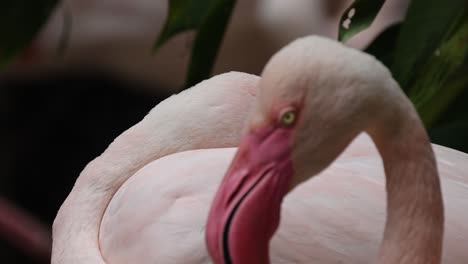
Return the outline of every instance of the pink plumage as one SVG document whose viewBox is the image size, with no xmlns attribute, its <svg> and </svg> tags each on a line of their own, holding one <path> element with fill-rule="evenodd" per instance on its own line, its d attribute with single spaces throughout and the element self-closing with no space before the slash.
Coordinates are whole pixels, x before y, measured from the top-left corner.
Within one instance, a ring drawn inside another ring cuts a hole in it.
<svg viewBox="0 0 468 264">
<path fill-rule="evenodd" d="M 401 248 L 387 248 L 379 253 L 379 246 L 383 238 L 386 210 L 384 167 L 378 151 L 369 137 L 354 129 L 362 120 L 342 106 L 351 100 L 367 119 L 377 111 L 365 112 L 372 107 L 384 107 L 398 101 L 400 95 L 391 93 L 381 104 L 372 105 L 370 100 L 378 97 L 382 90 L 369 90 L 369 85 L 381 83 L 388 87 L 394 85 L 386 71 L 375 70 L 377 64 L 369 57 L 328 40 L 316 37 L 309 37 L 296 42 L 274 57 L 276 66 L 268 66 L 261 78 L 239 73 L 231 73 L 217 76 L 163 102 L 150 112 L 142 121 L 119 136 L 104 153 L 85 168 L 71 193 L 60 210 L 54 225 L 54 241 L 52 263 L 88 263 L 92 264 L 145 263 L 211 263 L 205 244 L 205 226 L 213 197 L 233 157 L 242 135 L 276 117 L 268 114 L 282 108 L 290 100 L 303 99 L 304 109 L 300 118 L 315 120 L 314 126 L 304 126 L 293 134 L 294 139 L 303 139 L 308 135 L 307 147 L 316 144 L 316 154 L 295 151 L 303 147 L 297 144 L 293 145 L 291 157 L 296 173 L 304 178 L 296 178 L 281 207 L 281 223 L 269 246 L 269 258 L 272 263 L 369 263 L 379 258 L 380 263 L 395 263 L 392 258 L 418 255 L 422 250 L 411 239 L 400 241 Z M 457 264 L 466 262 L 468 255 L 465 246 L 468 242 L 468 209 L 465 201 L 468 196 L 468 155 L 432 144 L 438 162 L 445 207 L 445 230 L 442 263 Z M 384 150 L 404 143 L 408 151 L 425 151 L 431 147 L 419 148 L 416 141 L 391 141 L 379 142 L 375 130 L 369 129 L 386 161 Z M 392 203 L 394 208 L 414 202 L 408 192 Z M 291 80 L 300 84 L 315 84 L 309 95 L 296 86 L 290 87 Z M 434 235 L 435 250 L 427 253 L 432 263 L 438 263 L 437 239 Z M 327 169 L 324 160 L 332 159 L 351 141 L 349 146 Z M 385 130 L 390 136 L 399 134 L 398 127 L 388 126 Z M 321 173 L 309 181 L 302 182 L 309 171 Z M 410 223 L 412 219 L 402 218 L 398 225 Z M 382 246 L 396 244 L 387 237 Z M 334 104 L 319 105 L 322 100 L 331 100 Z M 435 215 L 440 214 L 437 208 L 430 208 Z M 415 139 L 424 141 L 424 137 L 415 135 Z M 310 158 L 312 165 L 302 166 Z M 407 234 L 419 234 L 416 228 Z M 405 182 L 394 177 L 396 184 Z M 333 137 L 335 141 L 326 141 L 327 137 Z M 352 78 L 364 75 L 366 79 Z M 334 142 L 326 146 L 321 142 Z M 323 166 L 313 167 L 321 161 Z M 438 230 L 428 230 L 437 235 Z M 426 162 L 431 163 L 430 153 Z M 309 104 L 319 108 L 310 109 Z M 412 263 L 405 260 L 399 263 Z"/>
</svg>

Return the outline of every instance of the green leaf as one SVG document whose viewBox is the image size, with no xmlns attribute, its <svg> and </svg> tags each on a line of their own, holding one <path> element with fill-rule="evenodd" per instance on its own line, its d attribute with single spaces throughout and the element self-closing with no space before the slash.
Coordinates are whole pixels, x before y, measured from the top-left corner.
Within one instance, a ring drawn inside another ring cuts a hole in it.
<svg viewBox="0 0 468 264">
<path fill-rule="evenodd" d="M 338 37 L 338 41 L 345 42 L 352 37 L 358 33 L 366 29 L 371 25 L 381 8 L 385 2 L 385 0 L 355 0 L 344 12 L 340 20 Z"/>
<path fill-rule="evenodd" d="M 392 66 L 395 51 L 396 41 L 398 35 L 401 28 L 401 23 L 396 24 L 392 25 L 387 28 L 376 38 L 373 41 L 364 51 L 374 56 L 389 68 L 391 64 Z"/>
<path fill-rule="evenodd" d="M 429 134 L 431 139 L 431 142 L 437 144 L 468 153 L 468 137 L 465 135 L 468 135 L 468 120 L 461 120 L 453 122 L 434 127 L 433 129 L 429 130 Z"/>
<path fill-rule="evenodd" d="M 52 11 L 59 0 L 2 0 L 0 4 L 0 69 L 12 60 L 29 45 L 47 20 Z"/>
<path fill-rule="evenodd" d="M 462 92 L 455 98 L 451 102 L 443 113 L 443 115 L 440 119 L 435 122 L 434 126 L 439 126 L 444 124 L 449 123 L 457 122 L 461 120 L 464 120 L 468 122 L 468 76 L 465 75 L 468 70 L 468 63 L 461 67 L 460 70 L 452 77 L 456 78 L 453 80 L 449 80 L 448 83 L 450 85 L 454 85 L 451 83 L 459 83 L 461 87 L 464 83 L 465 87 L 466 88 L 462 88 L 463 92 Z M 461 76 L 465 76 L 464 78 Z"/>
<path fill-rule="evenodd" d="M 191 58 L 187 75 L 186 80 L 185 88 L 188 88 L 208 78 L 211 73 L 224 36 L 225 31 L 234 7 L 236 0 L 218 0 L 213 6 L 198 32 L 193 45 Z"/>
<path fill-rule="evenodd" d="M 457 27 L 466 12 L 467 6 L 466 0 L 453 0 L 449 1 L 431 0 L 413 0 L 408 9 L 406 17 L 397 41 L 395 58 L 391 69 L 396 79 L 405 90 L 407 90 L 413 78 L 415 71 L 421 68 L 440 46 L 445 41 L 453 34 L 453 30 Z"/>
<path fill-rule="evenodd" d="M 170 0 L 169 15 L 164 27 L 155 45 L 156 50 L 169 39 L 175 35 L 184 31 L 191 30 L 198 30 L 192 49 L 191 57 L 186 78 L 185 89 L 201 81 L 208 78 L 212 70 L 229 20 L 236 1 L 234 0 L 201 0 L 197 1 L 183 0 Z"/>
<path fill-rule="evenodd" d="M 202 0 L 198 1 L 186 0 L 169 0 L 169 13 L 164 26 L 155 44 L 155 49 L 159 48 L 163 44 L 172 37 L 179 33 L 190 30 L 194 30 L 200 28 L 210 11 L 211 7 L 216 0 Z"/>
<path fill-rule="evenodd" d="M 413 102 L 427 127 L 431 127 L 442 115 L 454 99 L 455 100 L 468 86 L 468 65 L 464 64 L 468 56 L 468 13 L 464 18 L 464 22 L 457 28 L 452 36 L 447 41 L 443 43 L 432 53 L 428 57 L 426 62 L 421 68 L 419 72 L 413 73 L 414 79 L 408 90 L 408 95 Z"/>
<path fill-rule="evenodd" d="M 406 89 L 408 95 L 416 107 L 427 127 L 431 127 L 437 122 L 449 119 L 454 115 L 453 111 L 446 114 L 446 109 L 450 106 L 453 101 L 457 99 L 458 95 L 468 88 L 468 45 L 466 45 L 468 38 L 468 18 L 465 22 L 459 25 L 454 31 L 450 39 L 443 43 L 438 50 L 426 58 L 426 64 L 413 74 L 414 81 L 412 86 Z M 395 52 L 396 40 L 401 29 L 402 24 L 396 24 L 388 28 L 383 32 L 367 47 L 366 52 L 371 54 L 384 63 L 387 67 L 393 63 Z M 468 123 L 468 114 L 466 120 Z"/>
<path fill-rule="evenodd" d="M 429 134 L 432 142 L 468 153 L 468 103 L 468 77 L 466 74 L 468 71 L 468 56 L 466 56 L 464 64 L 452 77 L 453 79 L 449 78 L 449 85 L 453 85 L 452 82 L 458 83 L 459 87 L 463 92 L 459 94 L 456 98 L 454 98 L 442 115 L 429 131 Z"/>
<path fill-rule="evenodd" d="M 462 93 L 451 103 L 449 107 L 444 113 L 443 117 L 428 131 L 432 142 L 468 153 L 468 106 L 466 102 L 468 102 L 468 84 Z"/>
</svg>

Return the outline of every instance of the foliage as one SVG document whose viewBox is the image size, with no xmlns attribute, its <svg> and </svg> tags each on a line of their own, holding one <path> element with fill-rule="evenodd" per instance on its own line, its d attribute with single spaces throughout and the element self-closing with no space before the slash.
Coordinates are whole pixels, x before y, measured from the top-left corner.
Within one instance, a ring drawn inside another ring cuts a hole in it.
<svg viewBox="0 0 468 264">
<path fill-rule="evenodd" d="M 36 0 L 32 1 L 28 0 L 2 0 L 0 4 L 0 67 L 11 61 L 28 46 L 44 24 L 58 1 L 59 0 Z"/>
<path fill-rule="evenodd" d="M 342 16 L 340 20 L 338 38 L 339 41 L 345 42 L 352 37 L 358 33 L 366 29 L 371 25 L 381 8 L 385 2 L 385 0 L 356 0 L 344 11 Z"/>
<path fill-rule="evenodd" d="M 375 41 L 365 50 L 375 56 L 391 69 L 393 75 L 414 104 L 429 131 L 433 141 L 444 144 L 449 143 L 451 147 L 468 152 L 468 147 L 463 135 L 468 134 L 468 107 L 458 107 L 459 118 L 455 120 L 451 119 L 454 114 L 452 105 L 460 104 L 460 100 L 466 101 L 467 97 L 460 97 L 468 87 L 468 44 L 468 9 L 466 0 L 439 1 L 435 0 L 413 0 L 410 5 L 404 22 L 390 27 L 378 36 Z M 460 142 L 458 146 L 453 144 L 454 141 Z"/>
<path fill-rule="evenodd" d="M 449 106 L 468 85 L 468 81 L 460 68 L 465 60 L 468 51 L 467 38 L 467 10 L 465 0 L 454 0 L 445 2 L 436 0 L 413 0 L 410 5 L 404 22 L 391 26 L 375 39 L 366 51 L 374 55 L 388 67 L 415 105 L 428 129 L 443 119 L 443 115 Z M 219 47 L 223 29 L 218 27 L 216 32 L 216 38 L 210 37 L 211 31 L 208 25 L 217 23 L 203 23 L 203 18 L 211 16 L 219 11 L 207 8 L 209 4 L 231 1 L 200 1 L 197 11 L 190 1 L 180 1 L 171 1 L 170 16 L 167 23 L 168 29 L 163 32 L 160 39 L 164 40 L 176 33 L 189 29 L 198 29 L 198 34 L 192 53 L 192 60 L 187 76 L 187 87 L 208 77 L 210 73 L 216 54 L 212 52 L 214 47 Z M 341 18 L 338 39 L 342 41 L 346 41 L 371 25 L 384 3 L 384 0 L 356 0 L 345 10 Z M 223 11 L 227 13 L 232 12 L 233 2 Z M 187 17 L 194 12 L 198 12 L 196 16 L 191 17 L 191 22 Z M 205 43 L 197 46 L 197 41 Z M 212 21 L 219 21 L 214 18 Z"/>
<path fill-rule="evenodd" d="M 392 71 L 402 87 L 408 88 L 415 79 L 413 79 L 414 71 L 421 68 L 432 56 L 441 45 L 446 42 L 466 18 L 466 0 L 453 0 L 449 1 L 427 0 L 413 0 L 409 6 L 405 20 L 397 39 L 397 44 L 395 48 L 395 58 L 394 63 L 390 66 Z"/>
<path fill-rule="evenodd" d="M 170 38 L 178 33 L 189 30 L 197 30 L 197 34 L 193 45 L 191 58 L 187 74 L 185 87 L 188 88 L 205 79 L 210 75 L 228 22 L 236 1 L 234 0 L 201 0 L 197 1 L 177 0 L 170 0 L 169 14 L 165 25 L 155 45 L 156 49 Z"/>
<path fill-rule="evenodd" d="M 378 36 L 374 40 L 366 49 L 365 51 L 373 55 L 385 65 L 392 65 L 393 63 L 396 43 L 396 39 L 401 28 L 401 23 L 397 23 L 390 26 L 386 29 Z"/>
<path fill-rule="evenodd" d="M 453 120 L 453 104 L 462 105 L 456 112 L 468 113 L 468 109 L 460 100 L 467 100 L 462 96 L 468 86 L 468 44 L 468 9 L 466 0 L 452 0 L 448 1 L 432 0 L 413 0 L 410 4 L 404 21 L 386 29 L 365 50 L 384 63 L 390 70 L 414 104 L 428 129 L 437 129 L 441 126 L 456 129 L 452 134 L 457 134 L 464 126 L 468 134 L 468 114 L 459 116 L 457 120 Z M 173 36 L 183 31 L 196 30 L 196 35 L 193 45 L 190 63 L 186 77 L 186 88 L 209 77 L 211 72 L 236 0 L 201 0 L 197 1 L 181 0 L 169 0 L 169 14 L 162 32 L 155 44 L 155 50 Z M 18 0 L 6 0 L 1 3 L 0 16 L 0 65 L 9 61 L 27 46 L 44 23 L 58 0 L 38 0 L 34 1 Z M 344 12 L 341 18 L 338 39 L 344 42 L 370 26 L 386 0 L 355 0 Z M 62 50 L 66 44 L 67 32 L 65 32 L 61 45 Z M 447 122 L 455 122 L 462 125 L 451 125 Z M 436 133 L 439 140 L 442 133 Z"/>
</svg>

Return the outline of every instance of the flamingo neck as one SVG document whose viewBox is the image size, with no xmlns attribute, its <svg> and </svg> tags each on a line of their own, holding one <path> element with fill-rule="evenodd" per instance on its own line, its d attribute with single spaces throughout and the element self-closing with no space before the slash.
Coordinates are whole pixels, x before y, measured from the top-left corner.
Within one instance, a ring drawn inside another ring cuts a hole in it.
<svg viewBox="0 0 468 264">
<path fill-rule="evenodd" d="M 382 157 L 386 176 L 387 206 L 387 217 L 384 235 L 380 250 L 378 263 L 383 264 L 397 263 L 404 264 L 437 264 L 441 263 L 444 219 L 443 201 L 435 157 L 430 142 L 421 122 L 414 113 L 405 116 L 397 127 L 397 133 L 377 136 L 371 134 Z"/>
</svg>

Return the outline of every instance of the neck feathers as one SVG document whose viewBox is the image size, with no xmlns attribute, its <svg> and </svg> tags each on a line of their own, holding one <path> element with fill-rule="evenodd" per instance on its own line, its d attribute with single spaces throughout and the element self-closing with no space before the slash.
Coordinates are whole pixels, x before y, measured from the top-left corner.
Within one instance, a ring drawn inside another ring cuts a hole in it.
<svg viewBox="0 0 468 264">
<path fill-rule="evenodd" d="M 386 177 L 387 203 L 387 217 L 384 236 L 379 256 L 379 263 L 422 264 L 437 264 L 441 263 L 444 219 L 443 204 L 440 183 L 434 154 L 430 142 L 421 122 L 417 116 L 407 113 L 398 126 L 396 134 L 383 136 L 373 136 L 375 142 L 384 162 Z"/>
</svg>

